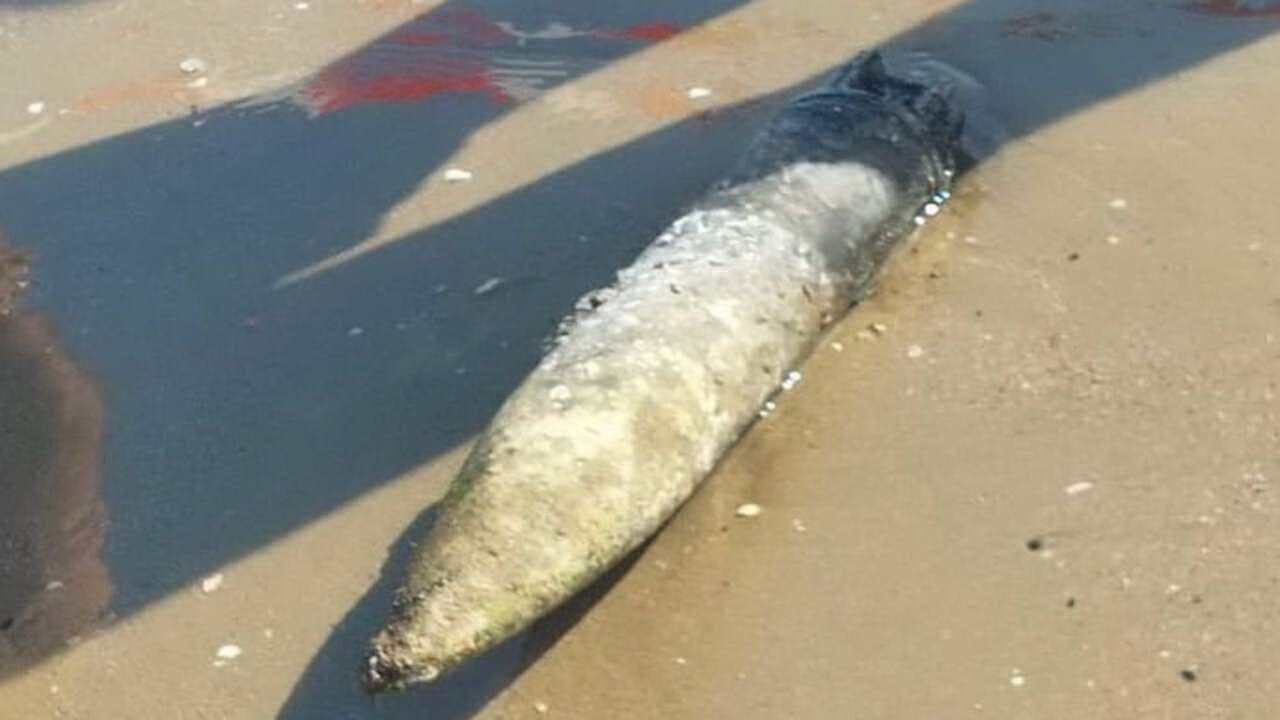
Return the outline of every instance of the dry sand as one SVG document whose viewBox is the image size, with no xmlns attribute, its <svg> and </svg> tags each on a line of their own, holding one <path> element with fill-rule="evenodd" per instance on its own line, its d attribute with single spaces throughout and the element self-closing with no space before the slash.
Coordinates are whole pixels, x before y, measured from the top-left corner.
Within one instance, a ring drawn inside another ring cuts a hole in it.
<svg viewBox="0 0 1280 720">
<path fill-rule="evenodd" d="M 388 595 L 378 576 L 401 532 L 444 490 L 462 451 L 445 454 L 218 568 L 223 584 L 203 593 L 199 578 L 0 682 L 0 718 L 377 718 L 474 716 L 481 718 L 1266 718 L 1280 716 L 1280 574 L 1276 479 L 1280 477 L 1280 299 L 1275 117 L 1280 116 L 1280 42 L 1262 37 L 1066 114 L 1013 142 L 964 180 L 957 199 L 892 266 L 877 294 L 834 330 L 773 414 L 750 432 L 705 487 L 575 625 L 544 630 L 454 687 L 371 702 L 356 695 L 353 664 Z M 0 63 L 8 79 L 0 91 L 0 171 L 188 112 L 187 105 L 243 97 L 301 76 L 424 9 L 407 2 L 217 3 L 164 5 L 125 0 L 29 6 L 0 3 Z M 539 177 L 695 113 L 682 87 L 707 86 L 724 105 L 793 84 L 946 8 L 943 2 L 870 3 L 759 1 L 532 101 L 479 131 L 448 163 L 474 171 L 478 180 L 440 203 L 421 203 L 440 187 L 428 180 L 387 215 L 373 241 L 439 223 Z M 1160 31 L 1133 19 L 1085 8 L 1047 16 L 1031 3 L 1005 2 L 973 38 L 1010 62 Z M 207 88 L 187 88 L 175 64 L 193 54 L 213 67 Z M 1270 18 L 1187 13 L 1184 23 L 1273 23 Z M 1025 103 L 1051 102 L 1058 89 L 1044 86 Z M 226 643 L 244 650 L 234 660 L 215 657 Z M 734 515 L 743 503 L 760 504 L 756 518 Z"/>
</svg>

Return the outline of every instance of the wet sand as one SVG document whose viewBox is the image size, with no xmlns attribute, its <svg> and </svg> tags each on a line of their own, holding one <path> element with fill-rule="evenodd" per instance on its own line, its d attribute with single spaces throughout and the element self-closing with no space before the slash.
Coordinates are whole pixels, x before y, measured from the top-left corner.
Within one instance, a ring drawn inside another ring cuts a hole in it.
<svg viewBox="0 0 1280 720">
<path fill-rule="evenodd" d="M 920 2 L 866 5 L 820 2 L 695 3 L 599 17 L 580 9 L 568 27 L 697 26 L 662 42 L 589 46 L 571 38 L 491 50 L 524 61 L 545 50 L 567 73 L 509 105 L 473 91 L 362 105 L 326 114 L 287 104 L 215 107 L 313 74 L 377 36 L 398 31 L 426 8 L 406 2 L 171 8 L 156 16 L 137 3 L 59 3 L 37 11 L 0 1 L 0 65 L 32 69 L 0 94 L 0 229 L 33 257 L 23 321 L 47 323 L 59 353 L 50 363 L 103 403 L 100 482 L 79 450 L 65 505 L 104 504 L 105 545 L 64 579 L 67 586 L 105 570 L 51 636 L 66 649 L 26 645 L 33 658 L 0 678 L 0 717 L 329 718 L 1077 717 L 1264 718 L 1280 714 L 1276 586 L 1280 289 L 1271 160 L 1280 150 L 1269 120 L 1280 112 L 1278 20 L 1263 2 L 1134 5 Z M 987 157 L 887 272 L 879 292 L 835 329 L 774 413 L 747 435 L 704 488 L 631 564 L 573 608 L 439 686 L 373 702 L 357 694 L 353 665 L 384 612 L 414 525 L 448 482 L 471 435 L 536 358 L 541 340 L 576 294 L 602 281 L 731 161 L 775 97 L 864 47 L 890 39 L 961 68 L 983 89 Z M 545 11 L 474 3 L 525 32 L 547 29 Z M 212 67 L 201 89 L 174 67 L 193 53 Z M 83 50 L 121 33 L 103 63 Z M 445 182 L 449 166 L 474 172 L 470 183 Z M 85 57 L 83 69 L 53 67 L 57 57 Z M 755 519 L 733 515 L 744 501 L 764 508 Z M 279 24 L 302 43 L 269 42 Z M 160 92 L 119 90 L 152 82 L 173 83 Z M 693 85 L 714 91 L 706 101 L 687 98 Z M 218 572 L 223 584 L 205 593 L 200 581 Z M 226 643 L 244 654 L 220 661 Z"/>
</svg>

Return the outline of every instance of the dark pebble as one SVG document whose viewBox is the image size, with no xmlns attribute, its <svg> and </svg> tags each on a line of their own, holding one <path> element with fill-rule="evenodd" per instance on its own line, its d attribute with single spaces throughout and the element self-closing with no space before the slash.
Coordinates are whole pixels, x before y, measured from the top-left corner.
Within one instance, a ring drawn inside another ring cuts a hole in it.
<svg viewBox="0 0 1280 720">
<path fill-rule="evenodd" d="M 1198 676 L 1193 670 L 1185 669 L 1180 672 L 1180 677 L 1185 681 L 1189 683 L 1197 681 Z"/>
<path fill-rule="evenodd" d="M 1033 552 L 1041 550 L 1044 546 L 1044 542 L 1042 538 L 1036 537 L 1026 541 L 1026 546 L 1028 550 Z"/>
</svg>

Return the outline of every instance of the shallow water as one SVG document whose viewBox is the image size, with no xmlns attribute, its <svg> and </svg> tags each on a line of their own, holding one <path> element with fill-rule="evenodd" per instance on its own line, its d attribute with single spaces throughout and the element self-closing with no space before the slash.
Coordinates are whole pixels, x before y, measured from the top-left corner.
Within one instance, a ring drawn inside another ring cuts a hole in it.
<svg viewBox="0 0 1280 720">
<path fill-rule="evenodd" d="M 0 321 L 0 538 L 9 548 L 0 564 L 0 700 L 19 717 L 304 717 L 529 716 L 540 702 L 562 717 L 1080 716 L 1267 716 L 1273 708 L 1270 577 L 1274 453 L 1275 209 L 1261 200 L 1271 183 L 1277 21 L 1267 3 L 928 2 L 873 4 L 724 1 L 601 8 L 591 4 L 472 3 L 419 12 L 405 3 L 340 10 L 316 6 L 279 20 L 233 4 L 197 35 L 175 9 L 146 23 L 141 5 L 62 4 L 36 15 L 0 6 L 8 30 L 0 63 L 33 68 L 23 87 L 6 88 L 0 151 L 0 229 L 34 259 L 19 310 Z M 542 342 L 579 294 L 604 282 L 730 164 L 772 106 L 859 48 L 887 41 L 898 55 L 953 68 L 971 102 L 981 103 L 970 146 L 984 161 L 887 276 L 883 291 L 838 328 L 776 413 L 749 435 L 707 487 L 614 584 L 440 687 L 372 703 L 354 692 L 354 660 L 385 610 L 404 549 L 456 466 L 459 450 L 539 355 Z M 106 37 L 136 41 L 99 88 L 35 62 L 52 48 L 73 56 Z M 262 27 L 290 24 L 331 50 L 321 67 L 254 41 Z M 194 50 L 210 57 L 209 91 L 169 67 Z M 746 499 L 765 507 L 760 519 L 737 521 L 731 511 Z M 256 48 L 246 59 L 218 61 L 218 46 Z M 264 83 L 285 64 L 308 79 Z M 215 668 L 224 643 L 245 653 Z M 467 169 L 471 181 L 446 182 L 447 168 Z M 206 594 L 200 580 L 217 572 L 224 584 Z M 1023 543 L 1043 534 L 1048 548 L 1028 553 Z M 39 96 L 50 108 L 38 117 L 25 109 Z"/>
</svg>

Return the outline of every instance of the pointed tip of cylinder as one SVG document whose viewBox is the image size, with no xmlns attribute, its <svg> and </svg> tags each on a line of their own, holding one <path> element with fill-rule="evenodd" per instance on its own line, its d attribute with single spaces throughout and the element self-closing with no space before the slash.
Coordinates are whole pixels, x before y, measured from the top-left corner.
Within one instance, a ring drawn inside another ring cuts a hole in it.
<svg viewBox="0 0 1280 720">
<path fill-rule="evenodd" d="M 360 681 L 365 692 L 369 694 L 378 694 L 390 691 L 402 691 L 413 685 L 432 681 L 441 675 L 441 669 L 435 665 L 422 663 L 412 658 L 411 654 L 404 647 L 387 637 L 385 631 L 375 639 L 359 669 Z"/>
</svg>

